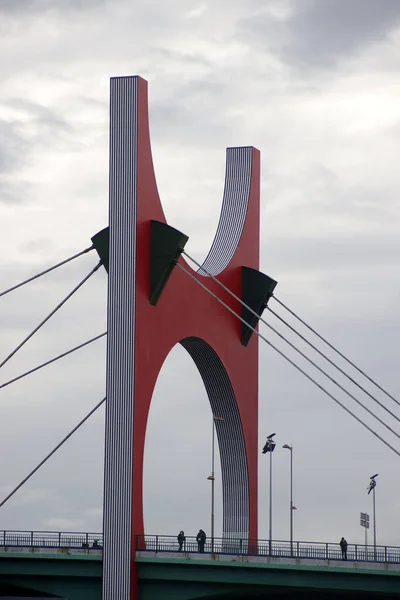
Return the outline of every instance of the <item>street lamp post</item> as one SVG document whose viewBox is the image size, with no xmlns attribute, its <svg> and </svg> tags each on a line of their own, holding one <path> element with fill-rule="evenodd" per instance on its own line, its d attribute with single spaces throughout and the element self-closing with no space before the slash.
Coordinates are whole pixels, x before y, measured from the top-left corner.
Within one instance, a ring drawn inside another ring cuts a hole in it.
<svg viewBox="0 0 400 600">
<path fill-rule="evenodd" d="M 269 555 L 273 554 L 272 553 L 272 493 L 272 454 L 275 448 L 276 444 L 272 439 L 276 434 L 274 433 L 269 435 L 262 451 L 263 454 L 270 453 L 270 466 L 269 473 L 270 477 L 269 494 Z"/>
<path fill-rule="evenodd" d="M 207 479 L 211 481 L 211 552 L 214 553 L 214 537 L 215 505 L 215 492 L 214 488 L 215 480 L 215 421 L 223 421 L 224 418 L 213 414 L 212 423 L 212 448 L 211 471 L 211 475 Z"/>
<path fill-rule="evenodd" d="M 290 551 L 292 557 L 293 555 L 293 513 L 294 509 L 293 502 L 293 446 L 286 444 L 282 447 L 290 450 Z"/>
<path fill-rule="evenodd" d="M 379 474 L 376 474 L 370 477 L 370 481 L 367 489 L 368 491 L 368 496 L 372 490 L 373 496 L 373 525 L 374 547 L 374 560 L 376 561 L 377 558 L 376 553 L 376 491 L 375 493 L 376 487 L 376 478 Z"/>
</svg>

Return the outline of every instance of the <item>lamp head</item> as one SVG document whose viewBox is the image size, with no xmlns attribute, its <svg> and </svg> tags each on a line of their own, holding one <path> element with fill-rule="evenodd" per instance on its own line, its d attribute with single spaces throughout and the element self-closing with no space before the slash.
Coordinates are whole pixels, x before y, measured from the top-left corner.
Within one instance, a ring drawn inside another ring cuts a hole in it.
<svg viewBox="0 0 400 600">
<path fill-rule="evenodd" d="M 268 435 L 267 440 L 262 451 L 263 454 L 270 452 L 272 453 L 274 451 L 276 444 L 272 439 L 273 438 L 271 437 L 276 434 L 272 434 L 272 436 L 269 436 Z"/>
</svg>

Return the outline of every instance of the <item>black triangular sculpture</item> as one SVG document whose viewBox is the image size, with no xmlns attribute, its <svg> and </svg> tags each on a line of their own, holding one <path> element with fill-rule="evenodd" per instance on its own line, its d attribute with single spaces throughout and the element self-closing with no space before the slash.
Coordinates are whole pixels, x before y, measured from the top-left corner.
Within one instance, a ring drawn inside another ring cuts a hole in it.
<svg viewBox="0 0 400 600">
<path fill-rule="evenodd" d="M 253 331 L 247 326 L 250 325 L 253 329 L 257 326 L 259 320 L 277 284 L 275 280 L 255 269 L 246 267 L 242 267 L 242 301 L 260 316 L 258 317 L 251 313 L 246 307 L 242 305 L 242 317 L 248 325 L 242 322 L 241 339 L 242 346 L 247 346 L 253 333 Z"/>
<path fill-rule="evenodd" d="M 155 307 L 171 274 L 179 257 L 183 250 L 189 238 L 185 234 L 166 224 L 158 221 L 151 220 L 150 245 L 150 303 Z"/>
<path fill-rule="evenodd" d="M 94 247 L 97 252 L 104 267 L 107 273 L 109 272 L 109 227 L 106 227 L 91 238 Z"/>
</svg>

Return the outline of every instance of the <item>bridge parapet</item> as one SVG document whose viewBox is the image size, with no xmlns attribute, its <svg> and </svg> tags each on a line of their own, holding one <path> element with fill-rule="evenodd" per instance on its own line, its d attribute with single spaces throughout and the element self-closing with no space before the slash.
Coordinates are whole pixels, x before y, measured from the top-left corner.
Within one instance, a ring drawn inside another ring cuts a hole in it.
<svg viewBox="0 0 400 600">
<path fill-rule="evenodd" d="M 342 552 L 338 543 L 296 541 L 292 542 L 279 540 L 258 540 L 217 538 L 206 540 L 203 553 L 194 536 L 187 536 L 184 541 L 181 550 L 176 536 L 154 535 L 142 535 L 137 537 L 137 550 L 143 553 L 151 552 L 156 555 L 160 553 L 168 553 L 172 556 L 185 554 L 192 555 L 198 553 L 201 557 L 207 554 L 214 557 L 221 556 L 242 556 L 258 558 L 269 558 L 320 561 L 338 561 L 343 562 Z M 368 546 L 356 544 L 349 544 L 347 548 L 346 564 L 355 563 L 372 563 L 391 564 L 400 566 L 400 547 L 390 546 Z"/>
<path fill-rule="evenodd" d="M 137 556 L 158 555 L 201 557 L 211 557 L 217 561 L 219 556 L 225 560 L 270 559 L 283 559 L 309 561 L 338 562 L 343 562 L 341 550 L 338 543 L 295 541 L 273 540 L 270 545 L 269 540 L 252 540 L 236 538 L 232 539 L 222 538 L 207 539 L 204 548 L 204 552 L 201 552 L 195 536 L 186 536 L 180 551 L 177 536 L 155 535 L 141 535 L 136 538 Z M 1 530 L 0 535 L 0 554 L 7 552 L 67 554 L 85 554 L 102 555 L 103 533 Z M 357 544 L 348 544 L 346 567 L 353 563 L 393 565 L 400 571 L 400 547 L 392 546 L 368 546 Z"/>
<path fill-rule="evenodd" d="M 0 552 L 9 551 L 25 551 L 23 550 L 32 551 L 33 550 L 38 551 L 42 549 L 51 550 L 56 550 L 62 552 L 69 550 L 101 551 L 103 546 L 103 537 L 102 533 L 66 532 L 42 531 L 32 531 L 2 530 L 0 533 Z"/>
</svg>

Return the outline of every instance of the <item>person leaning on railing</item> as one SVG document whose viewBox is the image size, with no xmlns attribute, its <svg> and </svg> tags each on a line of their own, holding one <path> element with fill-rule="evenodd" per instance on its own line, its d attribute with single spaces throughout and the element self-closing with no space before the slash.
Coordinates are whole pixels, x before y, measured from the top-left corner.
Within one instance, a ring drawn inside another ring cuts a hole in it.
<svg viewBox="0 0 400 600">
<path fill-rule="evenodd" d="M 206 536 L 205 532 L 201 529 L 200 529 L 197 535 L 196 540 L 198 544 L 198 550 L 200 553 L 204 553 L 204 549 L 206 540 Z"/>
<path fill-rule="evenodd" d="M 179 546 L 179 551 L 182 551 L 182 548 L 185 541 L 185 537 L 184 532 L 185 531 L 181 530 L 178 535 L 177 538 Z"/>
<path fill-rule="evenodd" d="M 339 543 L 341 550 L 342 554 L 342 558 L 343 560 L 347 560 L 347 547 L 348 545 L 346 539 L 343 537 L 342 537 Z"/>
</svg>

